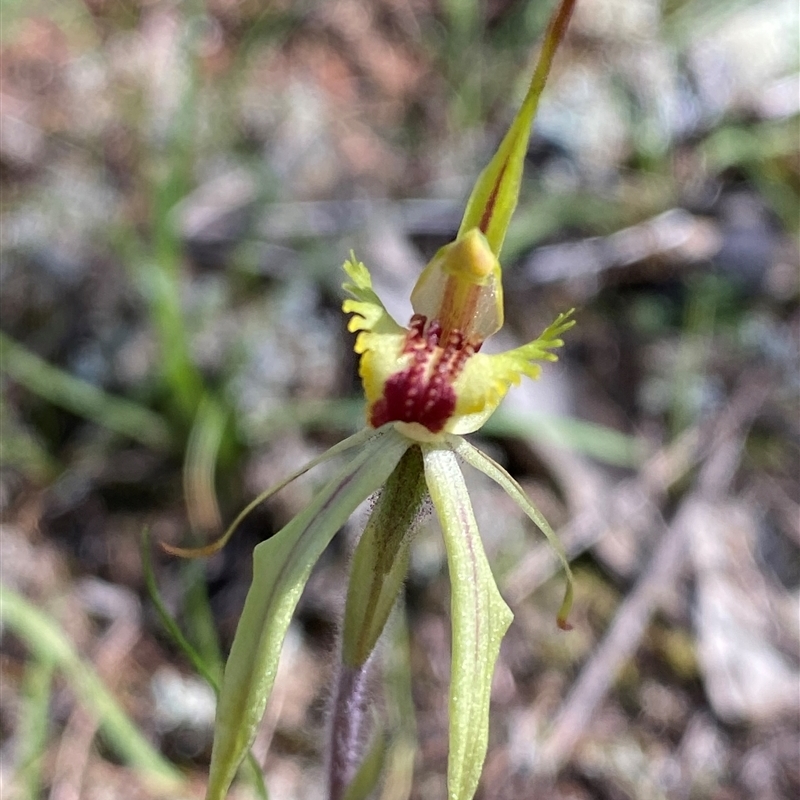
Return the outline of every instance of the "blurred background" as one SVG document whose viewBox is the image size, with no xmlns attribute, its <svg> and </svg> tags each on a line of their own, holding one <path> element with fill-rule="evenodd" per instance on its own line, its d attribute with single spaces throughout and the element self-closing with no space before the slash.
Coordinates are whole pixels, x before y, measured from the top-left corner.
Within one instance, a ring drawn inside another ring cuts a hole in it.
<svg viewBox="0 0 800 800">
<path fill-rule="evenodd" d="M 552 3 L 544 0 L 344 0 L 164 2 L 160 0 L 4 0 L 2 7 L 0 366 L 3 625 L 0 646 L 0 794 L 9 799 L 202 798 L 213 726 L 214 694 L 165 629 L 162 610 L 174 616 L 213 679 L 218 676 L 248 586 L 252 548 L 301 509 L 326 470 L 296 483 L 251 516 L 224 551 L 205 562 L 182 562 L 140 542 L 200 543 L 216 535 L 248 500 L 364 423 L 351 336 L 339 311 L 343 261 L 351 248 L 370 268 L 390 310 L 406 322 L 410 287 L 429 256 L 456 233 L 466 194 L 517 110 Z M 522 198 L 503 252 L 508 319 L 497 348 L 532 339 L 561 309 L 578 308 L 560 363 L 514 392 L 482 432 L 479 444 L 512 471 L 563 538 L 579 580 L 570 634 L 554 625 L 563 584 L 540 538 L 500 489 L 469 475 L 479 522 L 499 585 L 516 615 L 497 664 L 482 800 L 629 798 L 734 800 L 799 796 L 800 610 L 798 195 L 800 191 L 798 5 L 790 0 L 581 0 L 545 93 L 530 145 Z M 419 535 L 405 598 L 384 644 L 385 689 L 374 696 L 392 736 L 382 800 L 435 800 L 445 796 L 450 583 L 436 523 L 426 520 Z M 272 799 L 323 798 L 325 723 L 348 560 L 360 523 L 356 518 L 326 553 L 301 601 L 254 755 L 263 764 Z M 240 799 L 260 796 L 246 778 L 233 793 Z"/>
</svg>

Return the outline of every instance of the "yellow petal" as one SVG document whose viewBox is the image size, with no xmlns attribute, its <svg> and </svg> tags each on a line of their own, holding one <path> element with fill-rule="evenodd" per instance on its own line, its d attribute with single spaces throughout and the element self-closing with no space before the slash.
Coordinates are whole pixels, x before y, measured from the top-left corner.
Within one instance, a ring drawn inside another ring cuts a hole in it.
<svg viewBox="0 0 800 800">
<path fill-rule="evenodd" d="M 395 333 L 403 333 L 404 329 L 395 322 L 382 303 L 372 288 L 371 276 L 363 263 L 356 260 L 352 251 L 350 259 L 344 263 L 343 268 L 352 281 L 343 284 L 343 289 L 353 298 L 343 301 L 342 311 L 353 314 L 347 328 L 352 332 L 362 331 L 373 332 L 378 334 Z M 359 348 L 358 337 L 356 347 L 356 353 L 364 352 L 364 347 Z"/>
<path fill-rule="evenodd" d="M 535 340 L 518 348 L 496 355 L 479 353 L 469 358 L 454 384 L 457 400 L 455 412 L 445 427 L 447 433 L 464 434 L 478 430 L 497 408 L 511 386 L 519 384 L 523 375 L 535 379 L 539 377 L 542 368 L 534 361 L 556 361 L 558 357 L 549 351 L 563 345 L 560 335 L 574 325 L 570 311 L 561 315 Z"/>
<path fill-rule="evenodd" d="M 401 355 L 407 331 L 395 322 L 372 288 L 371 276 L 363 263 L 356 261 L 353 252 L 343 267 L 352 282 L 344 283 L 343 288 L 352 297 L 343 301 L 342 310 L 352 315 L 348 325 L 348 331 L 358 332 L 354 347 L 355 352 L 360 355 L 359 371 L 369 408 L 381 397 L 387 379 L 406 365 L 409 357 Z"/>
</svg>

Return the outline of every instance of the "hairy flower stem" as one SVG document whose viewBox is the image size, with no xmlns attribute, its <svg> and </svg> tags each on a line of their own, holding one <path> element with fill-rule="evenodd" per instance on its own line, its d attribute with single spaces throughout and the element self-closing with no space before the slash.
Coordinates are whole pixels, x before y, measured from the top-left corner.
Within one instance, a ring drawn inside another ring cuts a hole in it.
<svg viewBox="0 0 800 800">
<path fill-rule="evenodd" d="M 359 768 L 368 745 L 370 717 L 368 713 L 370 675 L 377 658 L 375 648 L 407 574 L 411 540 L 422 505 L 427 495 L 420 447 L 411 447 L 400 460 L 377 501 L 354 554 L 346 603 L 342 642 L 341 661 L 330 721 L 329 776 L 329 800 L 341 800 Z"/>
<path fill-rule="evenodd" d="M 369 688 L 372 658 L 356 667 L 341 663 L 330 723 L 329 780 L 329 800 L 342 800 L 362 761 L 368 742 L 370 723 L 368 708 L 370 697 Z"/>
</svg>

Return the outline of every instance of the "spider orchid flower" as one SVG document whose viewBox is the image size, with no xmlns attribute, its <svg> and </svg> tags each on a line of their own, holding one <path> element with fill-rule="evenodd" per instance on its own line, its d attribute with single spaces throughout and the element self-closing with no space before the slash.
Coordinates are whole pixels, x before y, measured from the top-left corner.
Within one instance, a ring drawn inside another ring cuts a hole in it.
<svg viewBox="0 0 800 800">
<path fill-rule="evenodd" d="M 172 550 L 183 555 L 207 555 L 222 546 L 246 514 L 289 482 L 324 461 L 346 453 L 346 464 L 317 492 L 311 503 L 279 532 L 255 548 L 252 581 L 227 662 L 218 703 L 207 800 L 223 800 L 253 740 L 275 678 L 281 647 L 297 602 L 314 565 L 333 537 L 363 500 L 382 490 L 353 556 L 341 640 L 343 669 L 356 680 L 373 652 L 407 574 L 411 539 L 423 503 L 429 496 L 443 531 L 451 582 L 452 664 L 449 700 L 450 736 L 447 783 L 449 800 L 470 800 L 476 790 L 487 748 L 491 680 L 500 644 L 513 616 L 496 587 L 483 547 L 461 468 L 462 462 L 480 471 L 501 486 L 551 542 L 562 561 L 569 582 L 557 623 L 565 628 L 572 596 L 572 578 L 566 558 L 551 528 L 509 473 L 461 436 L 478 430 L 522 376 L 539 377 L 540 362 L 557 360 L 552 351 L 563 344 L 559 336 L 574 324 L 569 313 L 560 315 L 536 340 L 497 356 L 481 353 L 481 345 L 503 325 L 503 297 L 499 253 L 518 194 L 530 127 L 557 46 L 565 32 L 575 0 L 562 0 L 550 23 L 528 93 L 505 138 L 473 189 L 456 240 L 442 248 L 425 268 L 411 294 L 414 314 L 405 328 L 392 319 L 373 290 L 368 270 L 352 256 L 343 266 L 349 278 L 343 309 L 350 317 L 367 405 L 367 426 L 254 500 L 215 544 L 196 551 Z M 331 778 L 331 797 L 343 797 L 358 764 L 351 764 Z M 330 759 L 354 760 L 340 740 Z"/>
</svg>

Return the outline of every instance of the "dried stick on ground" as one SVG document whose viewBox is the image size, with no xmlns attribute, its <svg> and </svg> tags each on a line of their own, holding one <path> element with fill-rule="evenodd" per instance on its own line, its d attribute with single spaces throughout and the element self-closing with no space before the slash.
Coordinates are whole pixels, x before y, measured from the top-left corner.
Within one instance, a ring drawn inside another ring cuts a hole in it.
<svg viewBox="0 0 800 800">
<path fill-rule="evenodd" d="M 766 398 L 768 391 L 766 386 L 749 383 L 742 387 L 715 425 L 712 448 L 699 476 L 698 489 L 684 500 L 669 528 L 660 520 L 662 530 L 657 547 L 634 589 L 624 602 L 604 640 L 584 668 L 556 717 L 551 733 L 538 754 L 537 761 L 539 773 L 552 774 L 565 764 L 584 734 L 595 711 L 607 693 L 621 667 L 635 652 L 652 615 L 662 600 L 676 584 L 685 561 L 687 539 L 696 502 L 724 493 L 732 478 L 739 460 L 742 436 L 741 431 L 753 417 Z"/>
<path fill-rule="evenodd" d="M 626 599 L 601 645 L 584 668 L 557 716 L 552 729 L 537 758 L 538 770 L 547 773 L 556 772 L 566 761 L 585 732 L 588 724 L 622 666 L 635 653 L 651 615 L 667 591 L 674 585 L 685 559 L 686 532 L 683 515 L 680 511 L 669 528 L 661 521 L 662 531 L 659 544 L 651 560 L 632 593 Z"/>
<path fill-rule="evenodd" d="M 571 561 L 611 533 L 623 527 L 628 529 L 630 539 L 638 540 L 663 525 L 660 515 L 659 507 L 668 490 L 680 480 L 722 442 L 730 439 L 753 416 L 769 394 L 772 383 L 763 376 L 755 376 L 738 387 L 731 402 L 719 416 L 689 430 L 649 459 L 636 477 L 624 481 L 615 488 L 591 492 L 593 498 L 557 533 Z M 549 547 L 541 546 L 530 551 L 506 577 L 503 584 L 503 595 L 512 607 L 517 606 L 558 571 L 561 567 Z M 558 480 L 570 467 L 570 463 L 559 469 L 559 455 L 536 443 L 536 451 L 557 474 Z"/>
<path fill-rule="evenodd" d="M 631 537 L 638 538 L 639 533 L 656 527 L 659 523 L 658 501 L 672 484 L 681 478 L 697 462 L 700 437 L 698 429 L 693 429 L 667 448 L 661 451 L 646 463 L 637 477 L 627 480 L 614 489 L 594 492 L 594 497 L 570 522 L 557 532 L 571 560 L 590 548 L 614 529 L 623 526 L 629 528 Z M 503 594 L 512 607 L 519 605 L 531 594 L 560 569 L 560 564 L 549 548 L 543 546 L 532 549 L 508 575 L 504 581 Z"/>
</svg>

